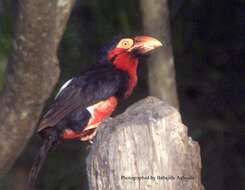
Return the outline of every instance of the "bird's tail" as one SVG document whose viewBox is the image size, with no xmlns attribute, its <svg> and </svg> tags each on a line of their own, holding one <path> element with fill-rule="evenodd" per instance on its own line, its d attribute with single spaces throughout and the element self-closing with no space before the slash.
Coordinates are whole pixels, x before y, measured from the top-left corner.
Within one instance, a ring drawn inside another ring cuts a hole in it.
<svg viewBox="0 0 245 190">
<path fill-rule="evenodd" d="M 46 158 L 49 151 L 53 146 L 57 140 L 58 139 L 52 138 L 45 138 L 41 147 L 38 153 L 38 154 L 35 159 L 31 169 L 29 173 L 28 180 L 28 184 L 32 186 L 35 185 L 36 181 L 37 178 L 40 170 Z"/>
</svg>

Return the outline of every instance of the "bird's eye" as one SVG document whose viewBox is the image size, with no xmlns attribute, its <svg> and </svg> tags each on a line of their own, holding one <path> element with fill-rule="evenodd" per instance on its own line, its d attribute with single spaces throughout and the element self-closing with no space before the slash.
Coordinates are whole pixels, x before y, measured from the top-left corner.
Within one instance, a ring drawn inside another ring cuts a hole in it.
<svg viewBox="0 0 245 190">
<path fill-rule="evenodd" d="M 126 39 L 123 39 L 118 43 L 117 48 L 122 48 L 127 49 L 133 46 L 133 42 L 134 43 L 132 39 L 128 38 L 124 38 Z"/>
<path fill-rule="evenodd" d="M 128 47 L 127 46 L 130 44 L 126 41 L 123 41 L 125 42 L 122 42 L 122 46 Z"/>
</svg>

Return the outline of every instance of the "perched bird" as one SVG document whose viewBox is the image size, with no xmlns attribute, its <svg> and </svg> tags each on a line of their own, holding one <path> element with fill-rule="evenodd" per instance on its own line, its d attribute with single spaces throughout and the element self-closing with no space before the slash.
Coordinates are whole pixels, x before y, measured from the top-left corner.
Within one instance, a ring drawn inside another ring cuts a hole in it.
<svg viewBox="0 0 245 190">
<path fill-rule="evenodd" d="M 115 40 L 106 48 L 103 49 L 102 56 L 98 64 L 94 65 L 90 69 L 80 76 L 73 77 L 64 84 L 60 89 L 49 109 L 46 114 L 44 114 L 39 124 L 38 132 L 43 139 L 43 144 L 29 174 L 29 183 L 34 184 L 41 166 L 45 159 L 50 148 L 63 139 L 79 139 L 83 141 L 91 140 L 95 136 L 98 125 L 106 118 L 110 116 L 117 106 L 119 102 L 130 96 L 137 83 L 137 69 L 139 57 L 152 50 L 162 46 L 161 42 L 154 38 L 147 36 L 136 36 L 134 37 L 127 37 Z"/>
</svg>

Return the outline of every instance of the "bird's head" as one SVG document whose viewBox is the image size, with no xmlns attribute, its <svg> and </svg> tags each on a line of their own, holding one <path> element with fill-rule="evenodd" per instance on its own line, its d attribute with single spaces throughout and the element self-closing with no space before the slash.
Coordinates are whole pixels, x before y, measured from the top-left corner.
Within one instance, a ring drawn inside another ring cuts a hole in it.
<svg viewBox="0 0 245 190">
<path fill-rule="evenodd" d="M 113 64 L 117 67 L 122 69 L 125 68 L 125 69 L 134 65 L 138 63 L 138 58 L 143 55 L 153 50 L 162 46 L 162 43 L 158 40 L 152 37 L 148 36 L 136 36 L 134 37 L 127 37 L 114 40 L 106 50 L 105 55 L 104 55 L 107 62 L 109 62 Z"/>
</svg>

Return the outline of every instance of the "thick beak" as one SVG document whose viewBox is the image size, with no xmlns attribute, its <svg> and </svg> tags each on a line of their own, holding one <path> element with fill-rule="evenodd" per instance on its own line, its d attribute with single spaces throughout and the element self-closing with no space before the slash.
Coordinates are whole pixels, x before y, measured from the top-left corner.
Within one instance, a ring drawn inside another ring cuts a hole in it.
<svg viewBox="0 0 245 190">
<path fill-rule="evenodd" d="M 136 52 L 140 54 L 144 54 L 150 51 L 160 47 L 162 46 L 162 43 L 158 40 L 152 37 L 148 36 L 137 36 L 135 37 L 134 38 L 134 45 L 128 50 L 131 51 Z"/>
</svg>

